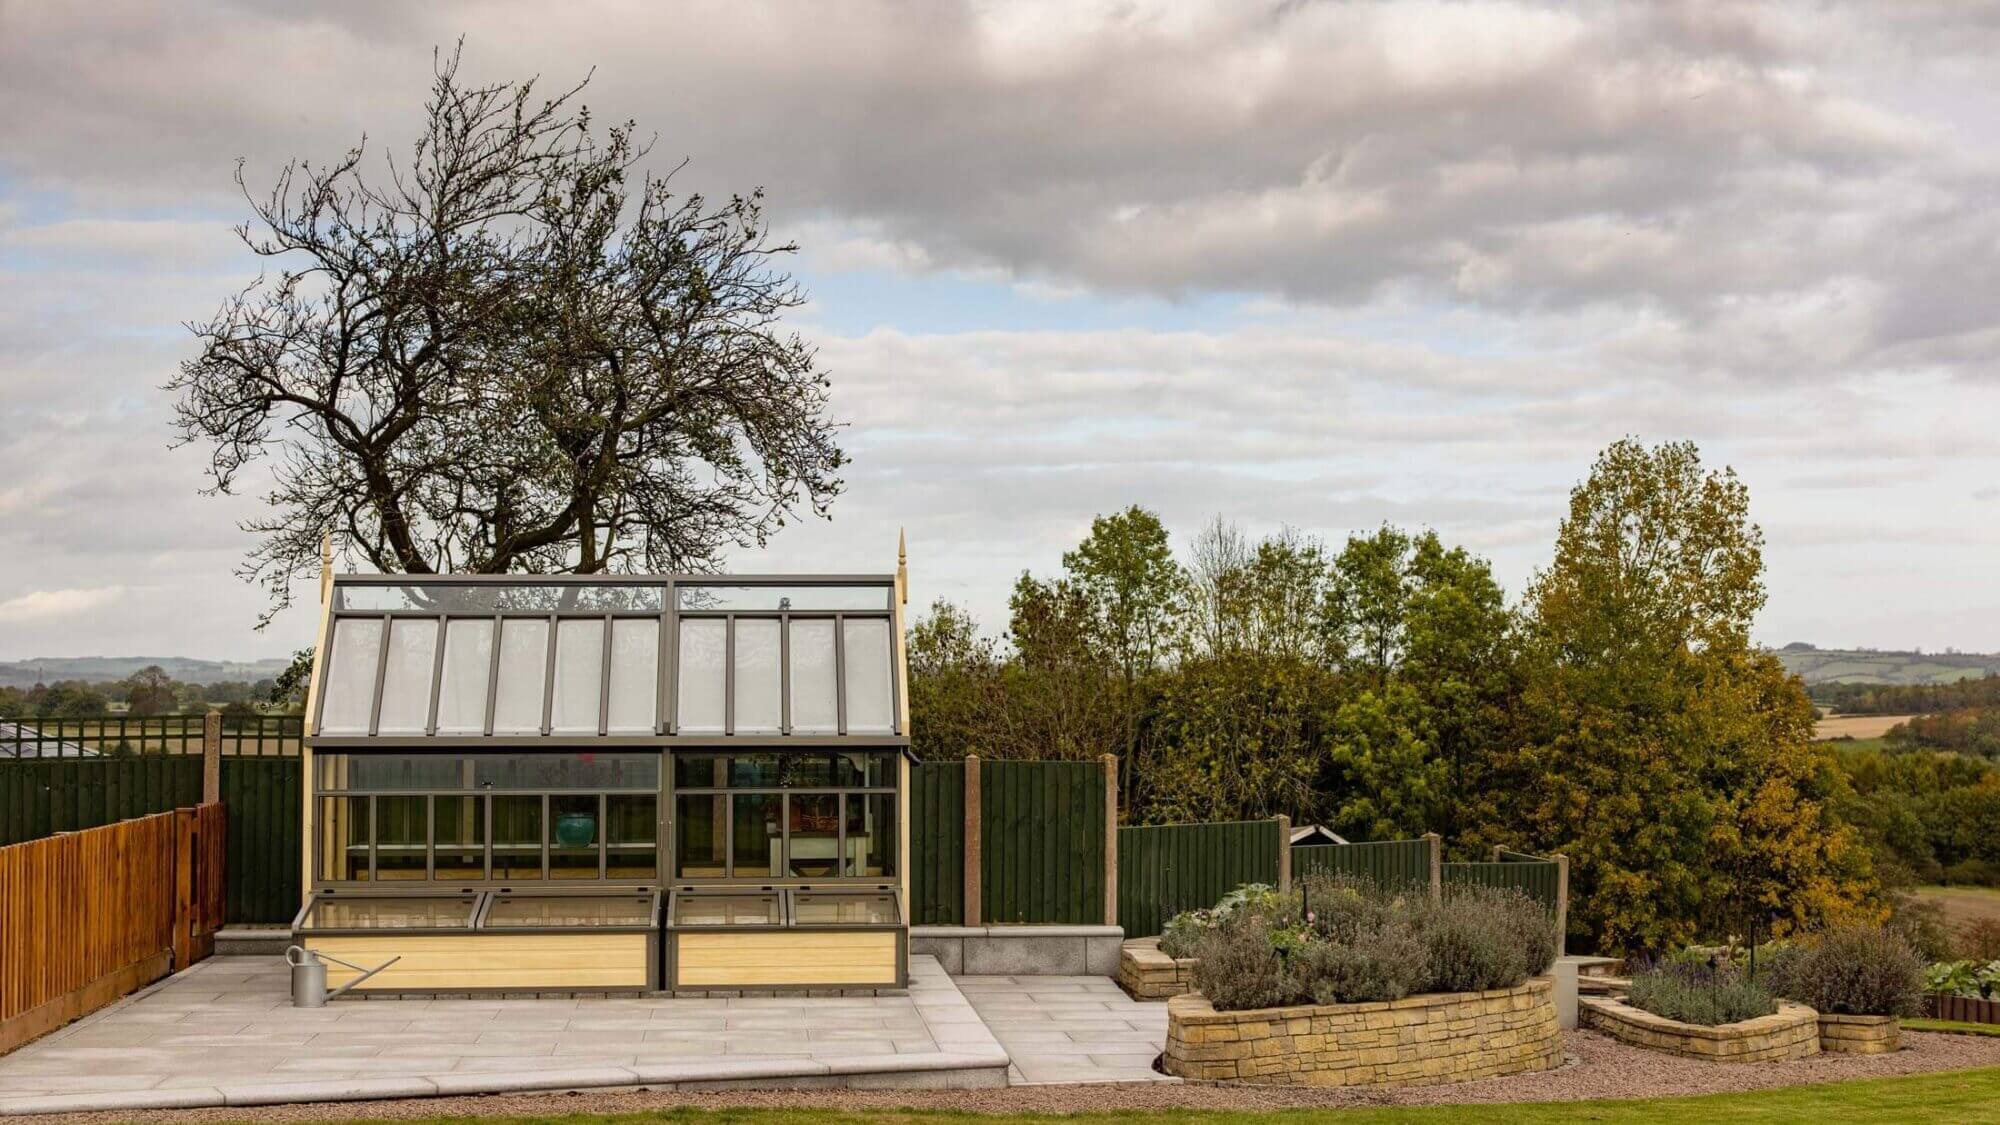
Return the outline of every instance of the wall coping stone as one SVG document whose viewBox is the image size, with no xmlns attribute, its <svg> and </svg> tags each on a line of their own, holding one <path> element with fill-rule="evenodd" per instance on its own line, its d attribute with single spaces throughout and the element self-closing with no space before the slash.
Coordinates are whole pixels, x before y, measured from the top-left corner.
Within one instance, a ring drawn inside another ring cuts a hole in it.
<svg viewBox="0 0 2000 1125">
<path fill-rule="evenodd" d="M 1053 937 L 1094 938 L 1115 938 L 1122 941 L 1124 937 L 1123 927 L 1113 925 L 1032 924 L 1013 924 L 1007 925 L 957 926 L 910 926 L 909 933 L 912 938 L 960 939 L 967 938 L 1049 938 Z"/>
</svg>

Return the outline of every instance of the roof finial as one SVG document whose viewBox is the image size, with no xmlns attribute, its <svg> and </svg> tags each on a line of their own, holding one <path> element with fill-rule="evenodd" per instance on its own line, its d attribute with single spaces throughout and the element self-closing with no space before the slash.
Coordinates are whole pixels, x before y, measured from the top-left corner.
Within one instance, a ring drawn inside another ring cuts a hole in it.
<svg viewBox="0 0 2000 1125">
<path fill-rule="evenodd" d="M 897 588 L 900 600 L 900 604 L 907 605 L 908 597 L 908 583 L 906 537 L 904 529 L 899 527 L 897 578 Z"/>
<path fill-rule="evenodd" d="M 321 605 L 325 605 L 329 597 L 333 578 L 331 536 L 330 529 L 323 534 L 320 556 L 322 564 L 321 579 Z"/>
</svg>

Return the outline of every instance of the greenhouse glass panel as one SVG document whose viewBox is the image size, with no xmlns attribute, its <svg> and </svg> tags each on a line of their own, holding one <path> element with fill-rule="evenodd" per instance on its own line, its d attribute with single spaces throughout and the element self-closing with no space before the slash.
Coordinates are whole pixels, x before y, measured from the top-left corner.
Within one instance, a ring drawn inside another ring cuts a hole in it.
<svg viewBox="0 0 2000 1125">
<path fill-rule="evenodd" d="M 827 733 L 836 731 L 838 723 L 834 620 L 829 619 L 791 620 L 789 644 L 792 729 L 796 732 Z"/>
<path fill-rule="evenodd" d="M 780 622 L 772 619 L 736 619 L 734 649 L 734 733 L 777 733 L 781 728 L 782 717 L 780 655 Z"/>
<path fill-rule="evenodd" d="M 622 618 L 612 621 L 612 641 L 607 728 L 612 733 L 651 733 L 656 728 L 659 657 L 659 621 L 651 618 Z"/>
<path fill-rule="evenodd" d="M 426 855 L 428 839 L 428 798 L 423 796 L 381 796 L 376 798 L 375 819 L 375 877 L 377 881 L 421 880 L 426 878 Z"/>
<path fill-rule="evenodd" d="M 599 821 L 599 798 L 595 795 L 554 795 L 549 799 L 552 831 L 549 853 L 551 879 L 597 879 L 599 870 L 599 843 L 602 837 Z"/>
<path fill-rule="evenodd" d="M 645 927 L 652 922 L 655 893 L 637 895 L 543 895 L 516 897 L 507 895 L 496 895 L 481 924 L 485 929 L 595 927 Z"/>
<path fill-rule="evenodd" d="M 821 585 L 747 586 L 682 584 L 677 589 L 679 607 L 684 610 L 753 612 L 862 611 L 887 611 L 890 607 L 890 587 L 886 585 Z"/>
<path fill-rule="evenodd" d="M 606 798 L 606 814 L 604 827 L 607 879 L 649 882 L 658 876 L 657 844 L 657 798 L 651 795 L 611 795 Z"/>
<path fill-rule="evenodd" d="M 305 932 L 384 929 L 453 929 L 469 927 L 478 901 L 477 895 L 411 896 L 368 898 L 322 897 L 316 900 L 302 927 Z"/>
<path fill-rule="evenodd" d="M 674 899 L 672 925 L 677 927 L 736 926 L 776 926 L 783 920 L 779 896 L 774 893 L 677 893 Z"/>
<path fill-rule="evenodd" d="M 525 585 L 502 583 L 375 585 L 348 584 L 339 587 L 336 608 L 345 611 L 434 613 L 452 615 L 482 615 L 529 612 L 552 613 L 607 611 L 659 612 L 664 606 L 664 589 L 660 586 L 576 583 Z"/>
<path fill-rule="evenodd" d="M 721 732 L 725 728 L 727 620 L 685 620 L 680 623 L 678 654 L 678 730 L 694 732 Z"/>
<path fill-rule="evenodd" d="M 538 619 L 508 619 L 503 622 L 495 703 L 494 730 L 496 734 L 537 732 L 541 731 L 547 672 L 548 621 Z"/>
<path fill-rule="evenodd" d="M 560 733 L 597 733 L 599 726 L 603 671 L 604 622 L 600 620 L 563 620 L 558 623 L 554 692 L 550 730 Z"/>
<path fill-rule="evenodd" d="M 492 620 L 454 620 L 447 623 L 441 681 L 438 701 L 437 734 L 478 734 L 483 732 L 495 625 Z"/>
<path fill-rule="evenodd" d="M 676 801 L 675 839 L 676 875 L 681 878 L 723 878 L 726 874 L 726 795 L 680 795 Z"/>
<path fill-rule="evenodd" d="M 439 625 L 435 620 L 398 619 L 391 621 L 377 730 L 382 734 L 421 734 L 428 725 L 433 671 Z"/>
<path fill-rule="evenodd" d="M 485 876 L 485 798 L 477 796 L 439 796 L 434 798 L 435 878 L 440 881 L 482 880 Z"/>
<path fill-rule="evenodd" d="M 491 864 L 492 878 L 499 881 L 537 879 L 541 878 L 543 845 L 542 816 L 543 799 L 538 796 L 494 796 L 493 801 L 493 844 Z"/>
<path fill-rule="evenodd" d="M 368 734 L 384 623 L 379 619 L 339 619 L 334 624 L 318 732 L 328 734 Z"/>
<path fill-rule="evenodd" d="M 895 895 L 886 893 L 838 893 L 801 891 L 793 894 L 793 923 L 800 926 L 844 924 L 892 925 L 900 921 Z"/>
<path fill-rule="evenodd" d="M 845 619 L 844 624 L 847 733 L 890 733 L 894 727 L 889 621 L 881 619 Z"/>
</svg>

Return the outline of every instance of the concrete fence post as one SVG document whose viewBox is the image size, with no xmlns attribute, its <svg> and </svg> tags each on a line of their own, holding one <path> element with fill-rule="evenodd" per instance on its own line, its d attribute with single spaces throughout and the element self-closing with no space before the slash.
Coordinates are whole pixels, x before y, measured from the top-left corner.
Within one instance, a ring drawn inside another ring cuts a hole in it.
<svg viewBox="0 0 2000 1125">
<path fill-rule="evenodd" d="M 982 878 L 981 761 L 976 755 L 968 755 L 964 761 L 964 799 L 962 851 L 963 857 L 963 925 L 970 927 L 982 926 Z"/>
<path fill-rule="evenodd" d="M 1423 837 L 1429 847 L 1429 883 L 1431 898 L 1434 903 L 1442 901 L 1442 873 L 1441 838 L 1436 832 L 1426 832 Z"/>
<path fill-rule="evenodd" d="M 1292 882 L 1292 870 L 1290 846 L 1292 830 L 1291 818 L 1286 814 L 1281 814 L 1276 817 L 1278 838 L 1278 885 L 1281 892 L 1289 893 Z"/>
<path fill-rule="evenodd" d="M 1119 813 L 1119 765 L 1117 756 L 1108 753 L 1101 756 L 1105 794 L 1104 891 L 1104 925 L 1119 925 L 1118 897 L 1119 893 L 1119 853 L 1118 849 Z"/>
<path fill-rule="evenodd" d="M 1566 956 L 1567 921 L 1569 909 L 1569 877 L 1570 863 L 1566 854 L 1558 853 L 1553 858 L 1557 865 L 1556 923 L 1557 933 L 1557 957 Z"/>
<path fill-rule="evenodd" d="M 221 713 L 215 709 L 204 713 L 202 733 L 202 803 L 214 803 L 220 801 Z"/>
<path fill-rule="evenodd" d="M 1491 847 L 1491 854 L 1490 861 L 1497 863 L 1502 861 L 1503 846 L 1496 844 Z"/>
</svg>

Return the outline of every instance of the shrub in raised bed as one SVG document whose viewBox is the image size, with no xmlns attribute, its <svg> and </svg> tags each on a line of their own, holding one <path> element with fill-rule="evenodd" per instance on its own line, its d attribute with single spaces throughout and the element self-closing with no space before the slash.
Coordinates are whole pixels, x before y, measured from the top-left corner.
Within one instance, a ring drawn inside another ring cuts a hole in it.
<svg viewBox="0 0 2000 1125">
<path fill-rule="evenodd" d="M 1237 909 L 1197 933 L 1192 983 L 1218 1011 L 1312 1003 L 1330 1004 L 1399 999 L 1415 992 L 1461 992 L 1515 987 L 1552 963 L 1555 941 L 1553 923 L 1537 903 L 1515 890 L 1477 887 L 1456 888 L 1437 904 L 1420 895 L 1384 891 L 1352 882 L 1340 888 L 1306 888 L 1292 912 Z"/>
<path fill-rule="evenodd" d="M 1878 927 L 1849 926 L 1832 929 L 1773 966 L 1767 977 L 1773 992 L 1811 1007 L 1824 1014 L 1887 1016 L 1911 1016 L 1921 1011 L 1926 967 L 1904 936 Z"/>
<path fill-rule="evenodd" d="M 1633 973 L 1624 1003 L 1669 1020 L 1703 1026 L 1731 1024 L 1776 1013 L 1779 1007 L 1769 987 L 1734 964 L 1684 959 L 1668 959 Z"/>
</svg>

